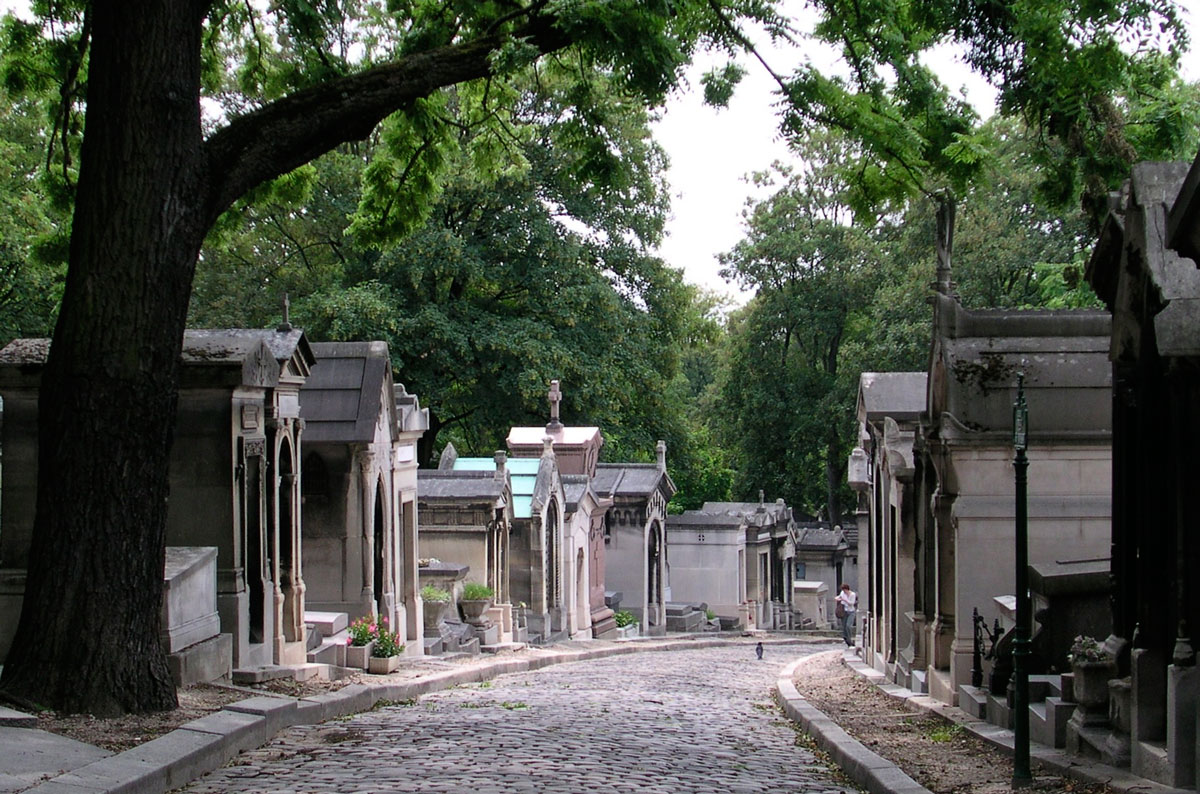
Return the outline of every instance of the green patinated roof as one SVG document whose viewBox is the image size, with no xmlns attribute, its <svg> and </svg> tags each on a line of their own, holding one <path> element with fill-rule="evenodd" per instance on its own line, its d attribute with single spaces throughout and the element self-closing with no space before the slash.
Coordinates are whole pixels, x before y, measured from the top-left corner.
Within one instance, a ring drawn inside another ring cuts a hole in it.
<svg viewBox="0 0 1200 794">
<path fill-rule="evenodd" d="M 512 490 L 513 518 L 532 518 L 532 500 L 540 462 L 540 458 L 509 458 L 506 463 Z M 496 466 L 494 458 L 459 458 L 455 460 L 454 471 L 495 471 Z"/>
</svg>

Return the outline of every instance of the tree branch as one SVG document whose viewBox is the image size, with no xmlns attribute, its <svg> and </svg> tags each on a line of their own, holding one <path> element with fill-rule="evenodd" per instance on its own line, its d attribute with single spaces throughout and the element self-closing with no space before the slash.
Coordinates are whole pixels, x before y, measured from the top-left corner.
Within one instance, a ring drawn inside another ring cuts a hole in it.
<svg viewBox="0 0 1200 794">
<path fill-rule="evenodd" d="M 207 214 L 213 220 L 250 188 L 288 172 L 344 143 L 365 138 L 386 116 L 444 87 L 492 75 L 491 56 L 509 37 L 493 33 L 470 41 L 404 57 L 399 60 L 288 95 L 234 121 L 211 136 L 205 143 L 210 184 Z M 554 18 L 536 18 L 512 35 L 547 53 L 569 46 L 573 41 L 554 26 Z"/>
</svg>

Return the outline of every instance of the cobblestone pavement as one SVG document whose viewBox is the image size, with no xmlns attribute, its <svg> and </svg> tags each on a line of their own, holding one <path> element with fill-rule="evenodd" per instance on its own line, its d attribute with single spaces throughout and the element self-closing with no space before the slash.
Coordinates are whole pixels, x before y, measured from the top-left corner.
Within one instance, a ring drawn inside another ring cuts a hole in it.
<svg viewBox="0 0 1200 794">
<path fill-rule="evenodd" d="M 770 689 L 783 663 L 829 646 L 769 644 L 764 662 L 755 659 L 753 643 L 718 648 L 638 653 L 553 666 L 424 696 L 415 703 L 392 705 L 340 721 L 288 729 L 267 746 L 241 755 L 233 764 L 196 781 L 184 791 L 199 794 L 209 792 L 470 792 L 474 794 L 509 794 L 513 792 L 758 792 L 851 792 L 805 749 L 795 745 L 795 733 L 771 699 Z"/>
</svg>

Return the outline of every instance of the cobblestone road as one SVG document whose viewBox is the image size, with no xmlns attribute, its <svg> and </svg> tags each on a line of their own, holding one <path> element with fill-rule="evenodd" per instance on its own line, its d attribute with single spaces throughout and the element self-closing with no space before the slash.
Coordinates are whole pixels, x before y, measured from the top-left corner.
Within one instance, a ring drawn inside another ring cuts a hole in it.
<svg viewBox="0 0 1200 794">
<path fill-rule="evenodd" d="M 767 646 L 766 661 L 756 661 L 751 643 L 719 648 L 626 654 L 593 661 L 563 664 L 424 696 L 413 704 L 391 706 L 340 721 L 288 729 L 270 744 L 191 784 L 187 792 L 367 792 L 398 791 L 506 794 L 517 792 L 819 792 L 848 791 L 805 748 L 795 746 L 795 733 L 769 696 L 777 672 L 785 662 L 829 646 Z"/>
</svg>

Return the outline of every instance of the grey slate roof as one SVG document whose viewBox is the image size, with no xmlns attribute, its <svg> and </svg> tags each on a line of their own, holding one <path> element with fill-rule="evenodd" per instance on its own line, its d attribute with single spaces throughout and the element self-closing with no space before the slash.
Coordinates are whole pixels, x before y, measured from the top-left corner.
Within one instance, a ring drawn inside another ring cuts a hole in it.
<svg viewBox="0 0 1200 794">
<path fill-rule="evenodd" d="M 189 364 L 231 364 L 240 363 L 257 348 L 260 341 L 265 342 L 277 362 L 287 360 L 296 352 L 298 344 L 308 350 L 307 341 L 302 341 L 303 331 L 297 328 L 284 332 L 268 329 L 190 329 L 185 331 L 181 360 Z M 50 338 L 27 338 L 14 340 L 0 351 L 0 364 L 43 364 L 49 352 Z"/>
<path fill-rule="evenodd" d="M 669 494 L 674 494 L 675 486 L 655 464 L 621 463 L 598 463 L 592 485 L 596 492 L 608 496 L 647 497 L 657 489 L 666 477 Z"/>
<path fill-rule="evenodd" d="M 847 545 L 844 535 L 840 532 L 824 527 L 814 526 L 799 528 L 799 540 L 798 547 L 810 550 L 835 550 L 840 547 Z"/>
<path fill-rule="evenodd" d="M 496 478 L 493 472 L 479 471 L 460 471 L 422 469 L 418 471 L 418 499 L 431 501 L 480 500 L 496 501 L 503 499 L 505 484 L 504 480 Z"/>
<path fill-rule="evenodd" d="M 563 486 L 567 511 L 572 512 L 577 509 L 579 503 L 591 489 L 589 479 L 586 475 L 578 474 L 561 474 L 561 481 Z"/>
<path fill-rule="evenodd" d="M 879 416 L 888 415 L 897 420 L 916 419 L 926 409 L 927 393 L 927 372 L 863 372 L 860 377 L 860 399 L 869 421 Z"/>
<path fill-rule="evenodd" d="M 300 392 L 300 411 L 306 423 L 304 438 L 305 442 L 354 443 L 368 443 L 373 440 L 380 412 L 385 410 L 391 419 L 394 415 L 393 405 L 384 402 L 384 386 L 388 385 L 387 394 L 391 397 L 390 378 L 390 360 L 386 343 L 381 341 L 367 342 L 313 343 L 312 348 L 317 360 Z"/>
</svg>

